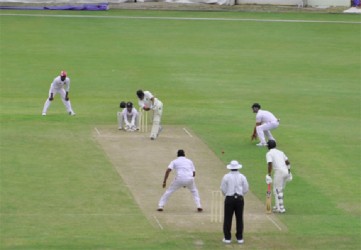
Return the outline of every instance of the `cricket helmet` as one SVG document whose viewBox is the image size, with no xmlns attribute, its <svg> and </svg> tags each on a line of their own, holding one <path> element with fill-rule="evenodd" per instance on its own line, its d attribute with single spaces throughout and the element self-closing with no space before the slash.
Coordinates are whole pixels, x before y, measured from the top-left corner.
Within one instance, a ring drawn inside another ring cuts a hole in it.
<svg viewBox="0 0 361 250">
<path fill-rule="evenodd" d="M 136 93 L 138 97 L 138 98 L 142 99 L 144 97 L 144 93 L 141 89 L 136 92 Z"/>
<path fill-rule="evenodd" d="M 133 103 L 131 102 L 127 102 L 126 107 L 129 108 L 133 108 Z"/>
</svg>

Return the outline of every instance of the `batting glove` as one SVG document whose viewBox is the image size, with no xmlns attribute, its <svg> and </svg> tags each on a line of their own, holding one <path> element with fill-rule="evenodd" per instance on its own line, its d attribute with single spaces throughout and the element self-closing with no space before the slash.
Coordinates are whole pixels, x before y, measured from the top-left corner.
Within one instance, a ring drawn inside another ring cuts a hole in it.
<svg viewBox="0 0 361 250">
<path fill-rule="evenodd" d="M 287 182 L 289 182 L 293 180 L 293 178 L 292 173 L 289 173 L 287 178 Z"/>
<path fill-rule="evenodd" d="M 272 182 L 272 180 L 271 175 L 270 177 L 267 173 L 266 178 L 266 184 L 271 184 Z"/>
</svg>

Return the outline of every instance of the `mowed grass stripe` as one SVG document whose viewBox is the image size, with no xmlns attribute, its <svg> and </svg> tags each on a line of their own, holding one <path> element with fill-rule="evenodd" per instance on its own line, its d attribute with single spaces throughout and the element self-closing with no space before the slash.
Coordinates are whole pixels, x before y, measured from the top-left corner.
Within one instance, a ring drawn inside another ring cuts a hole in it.
<svg viewBox="0 0 361 250">
<path fill-rule="evenodd" d="M 239 160 L 254 192 L 262 202 L 265 196 L 265 149 L 259 149 L 249 141 L 255 119 L 249 107 L 255 100 L 281 118 L 281 127 L 274 132 L 280 146 L 291 159 L 295 179 L 288 186 L 284 195 L 288 213 L 279 217 L 289 230 L 281 233 L 245 233 L 246 248 L 253 249 L 337 249 L 360 249 L 360 132 L 359 128 L 360 118 L 359 24 L 203 21 L 130 19 L 64 18 L 1 16 L 1 65 L 0 69 L 1 139 L 0 193 L 1 197 L 1 249 L 192 249 L 196 247 L 195 242 L 202 242 L 205 249 L 223 249 L 221 228 L 215 233 L 160 230 L 153 220 L 147 221 L 114 168 L 92 136 L 95 126 L 116 126 L 116 112 L 121 99 L 135 101 L 135 90 L 142 87 L 151 90 L 165 103 L 164 124 L 185 124 L 198 136 L 226 163 L 234 159 Z M 226 13 L 150 12 L 109 11 L 98 15 L 185 16 L 210 18 L 281 19 L 293 20 L 360 21 L 358 16 L 334 15 L 322 15 Z M 58 96 L 50 109 L 47 117 L 41 117 L 41 111 L 51 81 L 61 69 L 66 69 L 72 80 L 71 97 L 77 117 L 68 117 Z M 59 217 L 22 217 L 5 215 L 5 214 L 59 214 Z M 62 216 L 63 214 L 129 214 L 129 216 Z M 99 13 L 87 12 L 81 14 L 95 16 Z M 153 171 L 145 167 L 136 171 Z M 18 12 L 46 14 L 50 12 Z"/>
<path fill-rule="evenodd" d="M 85 15 L 61 15 L 33 14 L 8 14 L 4 13 L 0 15 L 1 16 L 16 16 L 39 17 L 44 17 L 67 18 L 94 18 L 117 19 L 146 19 L 153 20 L 151 19 L 158 20 L 175 20 L 206 21 L 231 21 L 254 22 L 274 22 L 297 23 L 325 23 L 346 24 L 361 24 L 361 21 L 358 22 L 354 21 L 332 21 L 310 20 L 292 20 L 270 19 L 260 19 L 238 18 L 208 18 L 186 17 L 159 17 L 125 16 L 105 16 Z"/>
</svg>

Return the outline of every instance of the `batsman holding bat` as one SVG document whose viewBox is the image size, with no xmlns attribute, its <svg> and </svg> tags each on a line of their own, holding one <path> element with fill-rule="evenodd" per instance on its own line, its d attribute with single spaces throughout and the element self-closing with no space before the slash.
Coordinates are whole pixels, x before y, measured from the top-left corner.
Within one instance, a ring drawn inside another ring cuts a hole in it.
<svg viewBox="0 0 361 250">
<path fill-rule="evenodd" d="M 268 140 L 267 145 L 269 150 L 266 155 L 266 159 L 268 166 L 268 173 L 266 176 L 266 183 L 270 186 L 271 183 L 273 183 L 273 189 L 275 200 L 275 205 L 272 211 L 279 213 L 285 213 L 286 211 L 284 204 L 284 191 L 286 186 L 286 182 L 292 180 L 291 167 L 290 162 L 285 154 L 281 151 L 276 148 L 276 142 L 273 140 Z M 273 170 L 274 174 L 273 181 L 271 175 Z M 270 201 L 266 202 L 270 204 Z"/>
<path fill-rule="evenodd" d="M 143 110 L 148 111 L 153 110 L 153 122 L 152 126 L 151 135 L 150 136 L 151 140 L 155 140 L 158 136 L 162 128 L 161 127 L 161 120 L 163 109 L 163 103 L 150 92 L 148 91 L 138 90 L 136 93 L 139 100 L 138 101 L 139 105 Z"/>
</svg>

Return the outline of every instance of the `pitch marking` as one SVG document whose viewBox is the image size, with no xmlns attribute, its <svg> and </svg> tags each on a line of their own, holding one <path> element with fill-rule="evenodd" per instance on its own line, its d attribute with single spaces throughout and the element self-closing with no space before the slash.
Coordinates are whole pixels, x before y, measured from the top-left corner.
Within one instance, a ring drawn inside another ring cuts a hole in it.
<svg viewBox="0 0 361 250">
<path fill-rule="evenodd" d="M 322 23 L 345 24 L 361 24 L 361 22 L 351 21 L 331 21 L 309 20 L 290 20 L 284 19 L 286 20 L 274 19 L 254 19 L 246 18 L 248 19 L 242 18 L 198 18 L 176 17 L 145 17 L 123 16 L 97 16 L 91 15 L 87 16 L 79 15 L 61 15 L 39 14 L 5 14 L 1 13 L 0 16 L 16 16 L 39 17 L 49 17 L 72 18 L 96 18 L 119 19 L 142 19 L 165 20 L 180 20 L 191 21 L 189 20 L 198 21 L 237 21 L 260 22 L 273 22 L 296 23 Z"/>
<path fill-rule="evenodd" d="M 95 129 L 98 135 L 100 136 L 101 134 L 97 128 L 95 126 Z"/>
<path fill-rule="evenodd" d="M 185 128 L 182 129 L 190 136 L 188 137 L 193 137 L 189 131 Z"/>
<path fill-rule="evenodd" d="M 282 231 L 282 228 L 271 218 L 269 218 L 271 217 L 267 215 L 267 218 L 280 230 L 278 231 Z"/>
<path fill-rule="evenodd" d="M 159 221 L 156 217 L 156 216 L 153 215 L 153 216 L 160 228 L 162 231 L 164 229 L 160 222 Z"/>
</svg>

